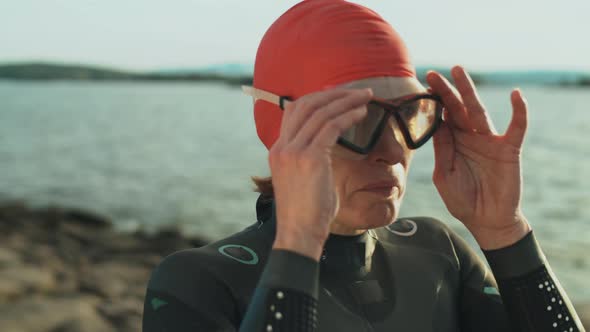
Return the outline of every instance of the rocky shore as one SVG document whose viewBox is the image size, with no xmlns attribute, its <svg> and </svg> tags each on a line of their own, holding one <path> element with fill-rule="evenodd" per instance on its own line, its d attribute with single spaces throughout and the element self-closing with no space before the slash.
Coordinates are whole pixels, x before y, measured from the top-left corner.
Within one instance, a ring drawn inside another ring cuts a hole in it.
<svg viewBox="0 0 590 332">
<path fill-rule="evenodd" d="M 140 331 L 145 289 L 151 271 L 164 256 L 181 249 L 201 246 L 207 242 L 203 239 L 186 237 L 174 230 L 163 230 L 150 235 L 140 232 L 129 234 L 115 231 L 110 221 L 101 216 L 84 211 L 54 207 L 32 209 L 18 202 L 0 204 L 0 332 L 29 332 L 38 331 L 63 332 L 86 331 L 90 332 L 129 331 Z"/>
<path fill-rule="evenodd" d="M 140 331 L 145 289 L 150 272 L 163 257 L 177 250 L 204 245 L 207 241 L 201 238 L 186 237 L 176 230 L 162 230 L 154 234 L 117 232 L 107 218 L 86 211 L 56 207 L 33 209 L 21 202 L 0 203 L 0 332 L 79 332 Z M 587 327 L 590 331 L 590 304 L 578 304 L 577 309 Z"/>
</svg>

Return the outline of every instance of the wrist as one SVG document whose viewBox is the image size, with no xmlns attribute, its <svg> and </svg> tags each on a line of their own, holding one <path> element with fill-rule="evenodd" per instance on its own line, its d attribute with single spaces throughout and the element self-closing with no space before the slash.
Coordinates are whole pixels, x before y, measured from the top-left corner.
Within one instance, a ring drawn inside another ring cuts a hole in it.
<svg viewBox="0 0 590 332">
<path fill-rule="evenodd" d="M 477 230 L 469 230 L 482 250 L 494 250 L 504 248 L 512 245 L 524 238 L 532 229 L 527 220 L 523 218 L 523 219 L 513 225 L 513 226 L 500 229 L 495 229 L 491 230 L 487 229 Z"/>
<path fill-rule="evenodd" d="M 306 256 L 319 262 L 325 240 L 325 238 L 320 237 L 320 238 L 312 236 L 304 232 L 279 232 L 278 229 L 272 248 L 277 249 L 287 250 Z"/>
</svg>

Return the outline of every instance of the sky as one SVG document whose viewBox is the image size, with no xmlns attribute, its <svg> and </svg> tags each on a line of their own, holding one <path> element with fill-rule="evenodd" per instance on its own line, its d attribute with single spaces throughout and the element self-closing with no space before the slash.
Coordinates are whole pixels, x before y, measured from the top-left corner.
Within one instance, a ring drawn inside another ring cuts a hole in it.
<svg viewBox="0 0 590 332">
<path fill-rule="evenodd" d="M 299 1 L 293 0 L 168 0 L 0 0 L 0 62 L 31 61 L 49 61 L 106 66 L 134 70 L 147 70 L 177 68 L 197 68 L 226 63 L 253 63 L 258 45 L 265 31 L 276 18 Z M 399 32 L 406 42 L 415 64 L 425 66 L 449 66 L 460 64 L 470 69 L 484 70 L 505 69 L 558 69 L 590 71 L 590 0 L 491 0 L 352 0 L 378 12 Z"/>
</svg>

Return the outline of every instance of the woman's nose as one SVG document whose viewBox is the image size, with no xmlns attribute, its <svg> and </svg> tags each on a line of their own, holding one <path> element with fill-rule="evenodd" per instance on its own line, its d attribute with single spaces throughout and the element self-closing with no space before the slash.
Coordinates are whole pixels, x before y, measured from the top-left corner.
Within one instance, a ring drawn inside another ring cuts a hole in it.
<svg viewBox="0 0 590 332">
<path fill-rule="evenodd" d="M 408 149 L 406 147 L 402 133 L 396 122 L 393 118 L 389 118 L 389 124 L 384 129 L 377 143 L 373 149 L 368 155 L 368 159 L 374 162 L 383 162 L 392 165 L 402 162 Z"/>
</svg>

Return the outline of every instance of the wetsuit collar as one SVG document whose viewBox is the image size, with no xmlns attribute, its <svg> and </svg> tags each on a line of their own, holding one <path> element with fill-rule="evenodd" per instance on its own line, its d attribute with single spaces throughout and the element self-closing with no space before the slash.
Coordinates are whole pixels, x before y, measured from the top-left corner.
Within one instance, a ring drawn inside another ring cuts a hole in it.
<svg viewBox="0 0 590 332">
<path fill-rule="evenodd" d="M 347 276 L 354 278 L 359 278 L 370 272 L 371 264 L 371 258 L 375 249 L 376 238 L 370 230 L 362 234 L 354 236 L 349 236 L 330 234 L 325 244 L 320 261 L 322 274 L 326 274 L 337 273 L 340 278 L 344 278 Z M 260 224 L 274 229 L 276 223 L 274 198 L 260 195 L 256 203 L 257 218 Z"/>
<path fill-rule="evenodd" d="M 267 196 L 260 194 L 256 202 L 256 211 L 257 219 L 260 224 L 264 224 L 268 221 L 274 221 L 275 209 L 274 200 L 272 196 Z"/>
<path fill-rule="evenodd" d="M 354 236 L 348 236 L 332 234 L 331 233 L 325 244 L 320 261 L 323 273 L 338 273 L 341 278 L 347 275 L 354 277 L 361 277 L 370 272 L 371 260 L 375 247 L 375 240 L 368 231 L 362 234 Z"/>
</svg>

